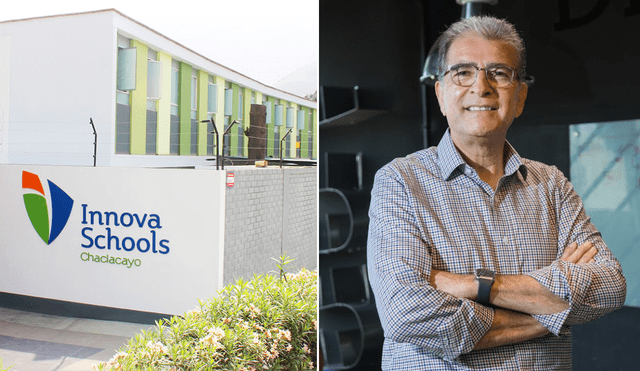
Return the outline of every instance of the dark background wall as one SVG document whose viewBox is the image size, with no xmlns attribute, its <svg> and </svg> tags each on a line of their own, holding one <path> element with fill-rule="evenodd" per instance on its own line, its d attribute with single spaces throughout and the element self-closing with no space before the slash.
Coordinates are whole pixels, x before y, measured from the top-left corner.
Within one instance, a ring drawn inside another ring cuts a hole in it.
<svg viewBox="0 0 640 371">
<path fill-rule="evenodd" d="M 381 109 L 384 113 L 369 119 L 359 117 L 350 123 L 336 125 L 321 115 L 320 134 L 320 185 L 327 186 L 327 163 L 323 160 L 322 153 L 363 153 L 363 189 L 346 195 L 353 200 L 353 213 L 365 219 L 369 193 L 376 170 L 393 159 L 438 143 L 447 126 L 438 108 L 433 88 L 424 88 L 419 83 L 426 54 L 437 37 L 447 26 L 461 17 L 461 7 L 453 0 L 396 1 L 390 0 L 320 0 L 320 85 L 326 87 L 360 88 L 364 108 Z M 487 13 L 510 20 L 521 33 L 527 47 L 528 74 L 536 78 L 530 90 L 523 115 L 514 121 L 508 138 L 522 156 L 556 165 L 570 177 L 568 124 L 603 122 L 640 118 L 639 92 L 640 74 L 635 72 L 640 61 L 640 0 L 561 0 L 515 1 L 499 0 L 497 5 L 487 7 Z M 574 327 L 574 370 L 636 370 L 640 357 L 637 351 L 640 337 L 640 309 L 626 307 L 593 323 Z M 321 256 L 321 271 L 337 261 L 364 259 L 364 253 Z"/>
</svg>

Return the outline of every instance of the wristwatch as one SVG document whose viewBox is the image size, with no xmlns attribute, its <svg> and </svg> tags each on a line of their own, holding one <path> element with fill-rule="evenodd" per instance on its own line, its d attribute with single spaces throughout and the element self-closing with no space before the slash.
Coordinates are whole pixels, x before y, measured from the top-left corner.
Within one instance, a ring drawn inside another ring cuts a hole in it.
<svg viewBox="0 0 640 371">
<path fill-rule="evenodd" d="M 491 270 L 482 268 L 480 269 L 476 269 L 475 273 L 475 277 L 478 281 L 479 284 L 477 297 L 476 302 L 483 305 L 490 305 L 490 296 L 491 288 L 495 280 L 495 272 Z"/>
</svg>

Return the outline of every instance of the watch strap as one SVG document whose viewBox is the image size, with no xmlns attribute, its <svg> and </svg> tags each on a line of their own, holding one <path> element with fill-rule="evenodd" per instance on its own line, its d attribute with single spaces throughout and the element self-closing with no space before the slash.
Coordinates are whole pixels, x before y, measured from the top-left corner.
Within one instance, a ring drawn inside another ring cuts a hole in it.
<svg viewBox="0 0 640 371">
<path fill-rule="evenodd" d="M 491 288 L 495 280 L 495 272 L 489 269 L 480 268 L 476 269 L 475 276 L 478 282 L 478 292 L 476 302 L 483 305 L 490 305 L 490 296 Z"/>
<path fill-rule="evenodd" d="M 476 302 L 483 305 L 490 305 L 490 297 L 491 287 L 493 283 L 493 280 L 487 278 L 479 277 L 478 280 L 479 285 L 477 298 Z"/>
</svg>

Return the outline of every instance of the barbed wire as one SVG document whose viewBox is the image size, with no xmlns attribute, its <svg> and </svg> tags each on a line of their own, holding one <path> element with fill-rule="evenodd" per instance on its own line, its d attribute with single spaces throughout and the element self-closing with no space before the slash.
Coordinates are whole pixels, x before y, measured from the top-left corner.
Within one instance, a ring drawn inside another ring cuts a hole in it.
<svg viewBox="0 0 640 371">
<path fill-rule="evenodd" d="M 13 154 L 16 155 L 36 155 L 59 156 L 80 156 L 84 157 L 89 156 L 93 156 L 93 151 L 81 152 L 63 152 L 55 151 L 57 152 L 34 151 L 20 151 Z M 183 157 L 187 156 L 191 156 L 208 157 L 215 156 L 215 154 L 208 153 L 204 155 L 191 154 L 187 155 L 180 155 Z M 100 154 L 99 152 L 98 157 L 108 157 L 112 154 Z M 233 150 L 234 148 L 238 149 L 240 147 L 234 147 L 230 148 L 225 146 L 225 150 Z M 128 153 L 114 153 L 115 154 L 130 154 Z M 143 155 L 153 155 L 151 154 L 140 154 Z M 308 156 L 303 156 L 303 158 L 308 158 Z M 285 149 L 285 153 L 287 152 Z M 179 154 L 175 154 L 176 156 Z M 227 154 L 224 155 L 227 156 Z"/>
<path fill-rule="evenodd" d="M 39 132 L 29 131 L 11 130 L 12 133 L 19 132 L 28 133 L 30 137 L 36 136 L 39 134 L 67 134 L 71 132 L 58 132 L 48 131 L 44 132 L 38 131 Z M 34 144 L 62 144 L 49 141 L 44 142 L 36 140 L 26 142 L 18 140 L 13 136 L 11 143 Z M 272 137 L 272 138 L 256 136 L 249 136 L 243 135 L 244 138 L 251 139 L 260 139 L 267 142 L 272 141 L 280 140 L 283 138 Z M 81 133 L 74 133 L 77 135 L 87 136 L 87 141 L 91 141 L 91 145 L 94 138 L 93 134 Z M 87 142 L 69 141 L 64 141 L 63 144 L 87 144 Z M 297 140 L 297 142 L 306 143 L 312 143 L 314 142 L 313 138 L 306 140 Z M 157 133 L 147 133 L 146 138 L 157 137 Z M 130 132 L 122 133 L 124 132 L 119 133 L 115 132 L 117 138 L 118 135 L 130 135 Z M 231 132 L 227 137 L 239 137 L 238 133 L 233 134 Z M 180 132 L 173 132 L 168 135 L 180 135 Z M 187 133 L 187 135 L 194 135 L 197 133 Z M 27 136 L 19 136 L 18 138 L 22 139 Z M 117 142 L 116 143 L 122 144 L 125 142 Z M 46 139 L 50 139 L 49 135 Z"/>
<path fill-rule="evenodd" d="M 74 133 L 79 132 L 84 133 L 93 134 L 91 130 L 85 130 L 86 123 L 81 124 L 71 123 L 68 121 L 32 121 L 11 120 L 3 122 L 3 126 L 10 125 L 12 131 L 31 131 L 36 127 L 39 132 Z M 280 128 L 278 130 L 286 131 L 291 128 L 297 131 L 311 131 L 305 124 L 305 128 L 291 127 L 287 127 L 283 125 L 273 125 L 268 124 L 264 126 L 255 124 L 253 125 L 235 124 L 240 128 L 244 129 L 251 128 L 261 128 L 267 131 L 270 129 Z M 50 128 L 60 124 L 64 124 L 77 126 L 79 129 L 71 131 L 67 129 L 59 130 L 61 129 L 42 129 L 43 126 Z M 130 126 L 131 125 L 130 121 L 115 121 L 116 127 L 122 125 Z M 28 128 L 15 127 L 16 124 L 25 125 L 33 125 Z M 157 127 L 157 122 L 147 122 L 147 124 L 151 124 Z M 172 124 L 180 124 L 177 122 L 171 123 Z M 225 124 L 225 129 L 229 126 Z"/>
<path fill-rule="evenodd" d="M 112 143 L 113 151 L 108 154 L 94 154 L 94 134 L 86 122 L 76 123 L 66 120 L 57 121 L 25 120 L 7 120 L 2 122 L 2 131 L 10 134 L 9 139 L 0 145 L 10 145 L 13 155 L 67 157 L 84 157 L 97 155 L 100 159 L 116 154 L 131 154 L 131 134 L 129 121 L 116 121 L 115 131 L 109 131 L 108 135 L 116 140 Z M 223 139 L 225 143 L 219 143 L 218 147 L 222 148 L 227 156 L 232 153 L 236 156 L 244 157 L 244 153 L 253 150 L 262 150 L 278 157 L 281 152 L 289 157 L 308 158 L 317 150 L 317 135 L 307 128 L 299 130 L 296 126 L 285 142 L 281 141 L 281 136 L 288 128 L 283 125 L 250 125 L 236 123 L 238 128 L 230 131 Z M 169 143 L 171 155 L 190 156 L 215 156 L 214 134 L 208 131 L 212 128 L 207 124 L 205 155 L 196 154 L 199 145 L 191 143 L 188 155 L 179 155 L 180 142 Z M 152 150 L 147 155 L 159 154 L 157 144 L 158 132 L 148 131 L 145 136 L 145 149 Z M 200 138 L 203 133 L 199 130 L 186 132 L 171 131 L 160 135 L 174 138 L 185 135 Z M 252 127 L 264 130 L 265 136 L 245 135 Z M 255 140 L 263 141 L 265 146 L 255 146 Z M 118 131 L 118 126 L 128 126 L 127 131 Z M 151 125 L 157 127 L 157 123 L 152 121 Z M 128 141 L 118 141 L 124 137 Z M 104 143 L 104 138 L 97 143 Z M 174 120 L 171 126 L 177 125 Z M 253 140 L 252 147 L 248 144 Z"/>
</svg>

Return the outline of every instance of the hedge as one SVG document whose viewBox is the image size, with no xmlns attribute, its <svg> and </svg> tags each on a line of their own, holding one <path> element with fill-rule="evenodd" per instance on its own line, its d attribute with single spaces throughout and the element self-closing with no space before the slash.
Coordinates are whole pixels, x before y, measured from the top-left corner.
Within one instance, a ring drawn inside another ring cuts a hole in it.
<svg viewBox="0 0 640 371">
<path fill-rule="evenodd" d="M 224 288 L 219 295 L 204 302 L 200 301 L 198 307 L 182 315 L 157 321 L 155 327 L 134 337 L 107 362 L 95 365 L 93 370 L 236 370 L 240 371 L 261 370 L 316 370 L 317 342 L 317 272 L 303 269 L 294 274 L 285 272 L 284 266 L 291 261 L 284 256 L 278 260 L 279 273 L 255 276 L 251 281 L 240 280 Z"/>
</svg>

